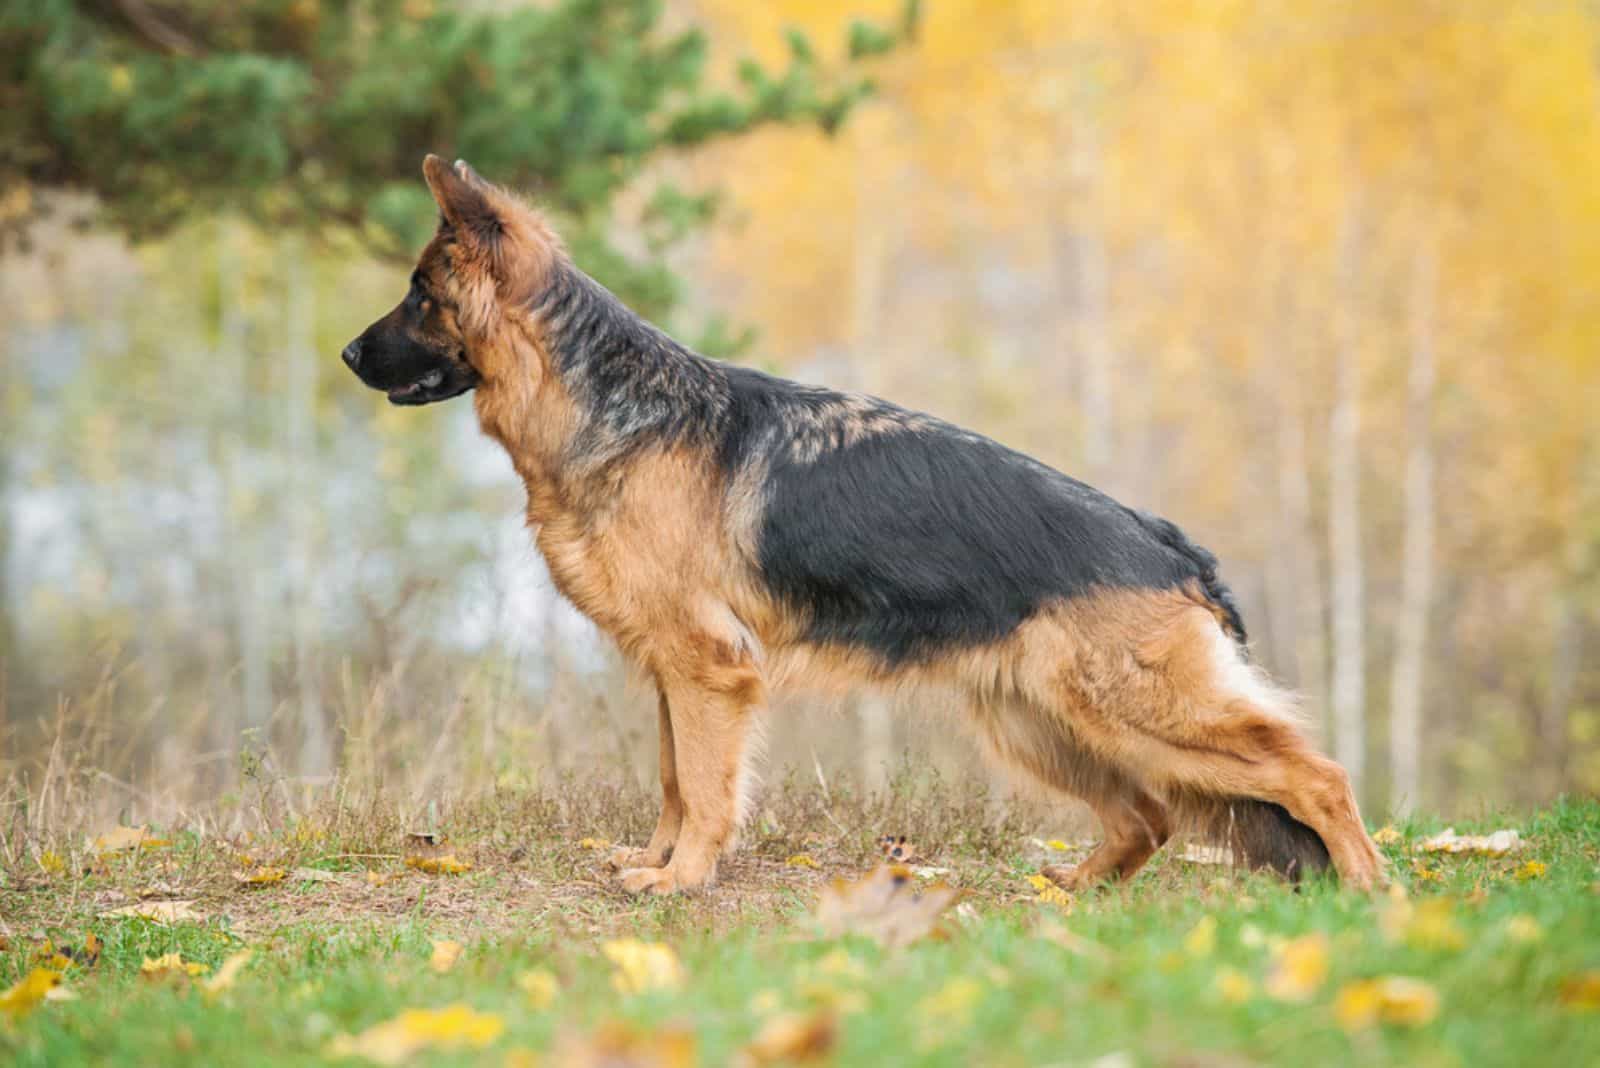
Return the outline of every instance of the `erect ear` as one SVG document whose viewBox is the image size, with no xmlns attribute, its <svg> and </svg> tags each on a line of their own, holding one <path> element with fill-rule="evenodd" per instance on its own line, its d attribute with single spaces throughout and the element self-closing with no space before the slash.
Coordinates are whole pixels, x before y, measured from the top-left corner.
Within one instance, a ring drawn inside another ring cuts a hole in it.
<svg viewBox="0 0 1600 1068">
<path fill-rule="evenodd" d="M 423 163 L 424 176 L 446 222 L 465 238 L 493 236 L 503 227 L 492 196 L 491 187 L 462 160 L 453 168 L 437 155 L 428 154 Z"/>
</svg>

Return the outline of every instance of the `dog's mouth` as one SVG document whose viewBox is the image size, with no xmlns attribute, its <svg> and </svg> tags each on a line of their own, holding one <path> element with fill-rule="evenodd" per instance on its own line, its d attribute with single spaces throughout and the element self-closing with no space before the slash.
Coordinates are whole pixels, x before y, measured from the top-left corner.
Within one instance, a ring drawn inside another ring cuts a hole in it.
<svg viewBox="0 0 1600 1068">
<path fill-rule="evenodd" d="M 449 399 L 468 391 L 476 385 L 476 375 L 470 372 L 460 373 L 448 373 L 444 370 L 436 368 L 411 383 L 386 390 L 386 395 L 392 404 L 402 406 L 416 406 Z"/>
</svg>

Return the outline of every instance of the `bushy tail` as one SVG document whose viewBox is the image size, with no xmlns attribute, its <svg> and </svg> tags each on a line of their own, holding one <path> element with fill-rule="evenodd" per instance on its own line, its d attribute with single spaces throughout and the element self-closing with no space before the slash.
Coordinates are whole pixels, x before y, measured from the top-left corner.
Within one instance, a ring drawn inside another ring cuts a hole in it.
<svg viewBox="0 0 1600 1068">
<path fill-rule="evenodd" d="M 1296 820 L 1280 805 L 1255 799 L 1189 797 L 1179 800 L 1175 806 L 1179 825 L 1200 836 L 1209 843 L 1225 847 L 1231 851 L 1235 862 L 1251 869 L 1271 869 L 1292 882 L 1330 867 L 1330 855 L 1324 842 L 1311 828 Z"/>
<path fill-rule="evenodd" d="M 1248 640 L 1242 617 L 1231 591 L 1218 576 L 1218 560 L 1210 551 L 1192 541 L 1171 521 L 1143 512 L 1135 511 L 1138 520 L 1158 541 L 1190 562 L 1195 569 L 1197 580 L 1206 599 L 1224 628 L 1242 648 Z"/>
</svg>

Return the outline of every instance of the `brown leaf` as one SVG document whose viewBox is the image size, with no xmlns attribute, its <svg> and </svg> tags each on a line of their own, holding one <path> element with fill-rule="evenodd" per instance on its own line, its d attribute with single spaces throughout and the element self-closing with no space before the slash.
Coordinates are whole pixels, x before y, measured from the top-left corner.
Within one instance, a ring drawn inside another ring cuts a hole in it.
<svg viewBox="0 0 1600 1068">
<path fill-rule="evenodd" d="M 750 1043 L 741 1050 L 740 1064 L 761 1065 L 818 1060 L 828 1056 L 838 1042 L 838 1019 L 829 1011 L 806 1013 L 781 1013 L 768 1020 Z"/>
<path fill-rule="evenodd" d="M 181 922 L 200 922 L 205 919 L 204 915 L 194 910 L 192 899 L 178 901 L 145 901 L 101 912 L 100 916 L 107 918 L 121 918 L 138 917 L 165 924 Z"/>
<path fill-rule="evenodd" d="M 903 866 L 881 865 L 859 881 L 836 880 L 821 892 L 815 914 L 825 933 L 834 937 L 850 933 L 863 934 L 891 947 L 909 944 L 927 935 L 935 929 L 941 914 L 959 900 L 962 893 L 941 883 L 919 890 L 911 872 Z"/>
<path fill-rule="evenodd" d="M 564 1068 L 689 1068 L 697 1062 L 695 1037 L 692 1032 L 674 1027 L 652 1032 L 633 1030 L 620 1023 L 606 1024 L 588 1038 L 572 1035 L 557 1044 L 546 1063 Z"/>
</svg>

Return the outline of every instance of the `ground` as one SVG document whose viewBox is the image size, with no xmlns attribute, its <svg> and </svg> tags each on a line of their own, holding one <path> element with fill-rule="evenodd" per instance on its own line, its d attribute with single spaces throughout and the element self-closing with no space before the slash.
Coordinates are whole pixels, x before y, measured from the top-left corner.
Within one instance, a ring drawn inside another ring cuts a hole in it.
<svg viewBox="0 0 1600 1068">
<path fill-rule="evenodd" d="M 1567 801 L 1522 817 L 1498 814 L 1455 823 L 1460 832 L 1518 829 L 1522 844 L 1503 855 L 1429 853 L 1422 843 L 1444 825 L 1427 818 L 1384 831 L 1396 889 L 1368 897 L 1321 880 L 1295 889 L 1176 845 L 1128 886 L 1070 897 L 1036 885 L 1040 866 L 1068 861 L 1087 843 L 1052 839 L 1048 815 L 1005 810 L 965 789 L 907 781 L 872 799 L 793 782 L 774 790 L 713 890 L 657 900 L 623 895 L 603 867 L 609 841 L 643 841 L 651 822 L 650 799 L 634 790 L 570 783 L 430 807 L 438 816 L 407 826 L 390 802 L 341 798 L 298 812 L 261 813 L 249 836 L 197 813 L 180 828 L 149 827 L 145 838 L 32 829 L 19 805 L 4 833 L 0 897 L 0 1060 L 19 1065 L 86 1063 L 309 1064 L 348 1056 L 389 1063 L 713 1065 L 798 1060 L 842 1064 L 1138 1065 L 1600 1063 L 1600 801 Z M 960 890 L 926 938 L 884 946 L 885 925 L 861 918 L 862 891 L 818 905 L 836 879 L 858 879 L 878 864 L 884 834 L 906 835 L 912 856 L 885 908 L 907 940 L 941 909 L 940 883 Z M 49 970 L 62 976 L 55 994 L 42 994 Z"/>
</svg>

